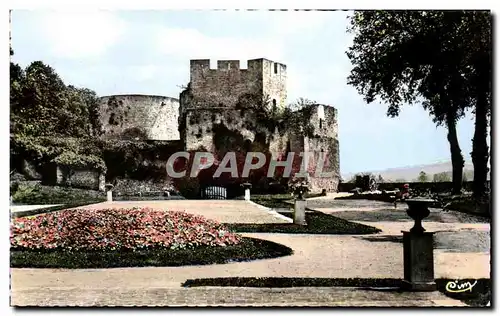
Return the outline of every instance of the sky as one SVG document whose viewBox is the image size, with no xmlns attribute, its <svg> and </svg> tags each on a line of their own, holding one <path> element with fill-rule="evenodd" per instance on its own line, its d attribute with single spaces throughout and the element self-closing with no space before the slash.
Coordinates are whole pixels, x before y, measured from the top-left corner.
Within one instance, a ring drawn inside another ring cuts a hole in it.
<svg viewBox="0 0 500 316">
<path fill-rule="evenodd" d="M 219 59 L 240 59 L 243 67 L 248 59 L 265 58 L 287 64 L 288 104 L 301 97 L 336 107 L 338 111 L 341 174 L 434 163 L 451 160 L 445 127 L 437 127 L 428 114 L 420 105 L 404 106 L 399 118 L 386 118 L 387 106 L 376 102 L 368 104 L 346 80 L 352 66 L 345 53 L 352 42 L 352 35 L 346 32 L 350 11 L 321 12 L 317 11 L 288 12 L 270 11 L 97 11 L 72 11 L 13 10 L 12 15 L 11 34 L 14 53 L 13 60 L 24 67 L 35 61 L 40 60 L 53 67 L 67 84 L 93 89 L 100 96 L 119 94 L 141 94 L 162 95 L 178 98 L 181 88 L 189 82 L 189 59 L 210 59 L 214 66 Z M 466 161 L 470 160 L 474 124 L 472 115 L 468 115 L 458 123 L 458 137 Z"/>
</svg>

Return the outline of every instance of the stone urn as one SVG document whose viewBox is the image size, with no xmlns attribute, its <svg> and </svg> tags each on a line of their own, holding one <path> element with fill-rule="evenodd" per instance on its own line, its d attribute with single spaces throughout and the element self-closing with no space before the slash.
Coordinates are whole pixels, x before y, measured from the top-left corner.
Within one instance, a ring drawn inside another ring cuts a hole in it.
<svg viewBox="0 0 500 316">
<path fill-rule="evenodd" d="M 421 233 L 426 232 L 422 225 L 422 220 L 430 215 L 429 205 L 435 202 L 433 199 L 421 199 L 415 198 L 413 199 L 408 199 L 404 201 L 408 204 L 407 214 L 415 221 L 414 225 L 410 230 L 410 232 L 415 233 Z"/>
<path fill-rule="evenodd" d="M 302 183 L 298 185 L 294 188 L 294 194 L 298 195 L 297 196 L 297 199 L 302 200 L 304 199 L 303 195 L 309 191 L 309 189 L 307 185 L 308 184 Z"/>
<path fill-rule="evenodd" d="M 246 183 L 242 183 L 241 186 L 245 189 L 250 189 L 252 188 L 252 184 L 248 182 L 244 182 Z"/>
</svg>

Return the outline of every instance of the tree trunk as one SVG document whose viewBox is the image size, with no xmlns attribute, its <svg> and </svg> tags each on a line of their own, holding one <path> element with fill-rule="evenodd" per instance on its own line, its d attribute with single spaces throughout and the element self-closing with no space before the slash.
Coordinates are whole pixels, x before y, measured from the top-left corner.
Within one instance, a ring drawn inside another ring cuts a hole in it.
<svg viewBox="0 0 500 316">
<path fill-rule="evenodd" d="M 475 112 L 475 129 L 473 141 L 473 150 L 471 154 L 474 167 L 473 194 L 475 198 L 481 198 L 485 195 L 487 187 L 488 161 L 489 152 L 488 154 L 487 136 L 487 115 L 488 101 L 485 94 L 478 96 Z"/>
<path fill-rule="evenodd" d="M 448 113 L 446 120 L 448 131 L 447 137 L 450 145 L 452 168 L 452 180 L 453 184 L 452 189 L 452 194 L 460 194 L 462 188 L 463 174 L 464 160 L 461 151 L 457 135 L 455 115 L 452 113 Z"/>
</svg>

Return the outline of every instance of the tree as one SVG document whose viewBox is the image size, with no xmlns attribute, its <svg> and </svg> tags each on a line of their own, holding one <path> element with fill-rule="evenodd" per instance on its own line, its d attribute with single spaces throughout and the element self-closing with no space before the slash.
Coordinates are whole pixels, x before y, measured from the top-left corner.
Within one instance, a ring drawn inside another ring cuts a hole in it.
<svg viewBox="0 0 500 316">
<path fill-rule="evenodd" d="M 23 83 L 25 79 L 25 74 L 22 68 L 17 64 L 10 61 L 10 102 L 11 110 L 10 121 L 11 131 L 16 129 L 16 122 L 18 122 L 17 110 L 20 108 L 21 101 L 23 93 L 22 90 Z M 13 54 L 12 49 L 10 54 Z"/>
<path fill-rule="evenodd" d="M 429 179 L 428 178 L 427 174 L 423 171 L 422 170 L 419 174 L 417 181 L 420 182 L 428 182 Z"/>
<path fill-rule="evenodd" d="M 384 183 L 385 181 L 383 177 L 379 174 L 377 178 L 377 182 L 380 183 Z"/>
<path fill-rule="evenodd" d="M 433 175 L 433 182 L 447 182 L 451 181 L 451 178 L 449 173 L 447 172 L 440 172 L 442 173 L 437 173 Z"/>
<path fill-rule="evenodd" d="M 82 136 L 99 136 L 101 133 L 101 125 L 99 120 L 98 105 L 98 98 L 95 92 L 86 88 L 77 88 L 71 85 L 67 87 L 68 103 L 68 107 L 71 112 L 75 114 L 72 118 L 74 125 L 74 129 L 71 134 Z"/>
<path fill-rule="evenodd" d="M 466 77 L 469 83 L 471 93 L 475 101 L 474 113 L 475 115 L 475 129 L 473 139 L 473 150 L 471 154 L 474 167 L 473 186 L 473 190 L 474 196 L 478 199 L 484 197 L 487 192 L 487 184 L 489 152 L 487 144 L 487 137 L 488 121 L 491 117 L 492 67 L 492 36 L 491 32 L 492 24 L 492 17 L 491 12 L 476 12 L 465 17 L 465 26 L 468 30 L 463 34 L 462 41 L 462 51 L 464 51 L 466 58 L 467 70 Z M 491 139 L 492 128 L 490 128 L 490 141 Z"/>
<path fill-rule="evenodd" d="M 16 128 L 14 132 L 32 136 L 40 136 L 53 135 L 56 133 L 64 133 L 70 125 L 71 122 L 64 121 L 66 106 L 66 87 L 62 80 L 52 68 L 40 61 L 35 61 L 26 68 L 24 79 L 21 85 L 21 95 L 20 100 L 11 107 L 11 111 L 16 120 Z"/>
<path fill-rule="evenodd" d="M 349 31 L 355 34 L 354 42 L 346 53 L 354 66 L 348 79 L 348 83 L 356 87 L 369 104 L 378 98 L 388 104 L 388 116 L 397 117 L 402 104 L 421 102 L 424 108 L 429 111 L 435 123 L 447 126 L 453 170 L 453 191 L 457 193 L 461 190 L 464 160 L 459 146 L 455 123 L 464 115 L 465 108 L 472 106 L 480 98 L 473 83 L 473 73 L 478 73 L 469 66 L 474 64 L 470 55 L 486 57 L 486 55 L 470 53 L 475 51 L 474 35 L 478 28 L 471 27 L 478 18 L 474 15 L 481 16 L 484 20 L 485 12 L 443 11 L 358 11 L 352 16 Z M 484 158 L 484 145 L 478 140 L 477 152 L 478 161 Z M 481 69 L 486 73 L 484 62 Z"/>
<path fill-rule="evenodd" d="M 295 111 L 303 109 L 304 107 L 312 105 L 317 104 L 317 102 L 312 100 L 306 99 L 308 98 L 303 98 L 301 97 L 294 102 L 290 104 L 289 104 L 288 108 L 293 111 Z"/>
<path fill-rule="evenodd" d="M 19 65 L 12 63 L 10 68 L 11 76 L 11 133 L 37 137 L 46 136 L 87 137 L 99 135 L 100 127 L 98 116 L 98 99 L 96 93 L 89 89 L 66 86 L 54 69 L 40 61 L 35 61 L 28 66 L 24 72 Z"/>
</svg>

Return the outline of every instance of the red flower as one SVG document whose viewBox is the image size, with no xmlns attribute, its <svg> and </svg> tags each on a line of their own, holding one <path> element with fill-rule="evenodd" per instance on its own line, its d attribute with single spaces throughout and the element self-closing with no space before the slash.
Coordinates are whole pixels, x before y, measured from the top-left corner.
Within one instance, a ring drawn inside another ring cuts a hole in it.
<svg viewBox="0 0 500 316">
<path fill-rule="evenodd" d="M 46 249 L 58 248 L 63 249 L 140 249 L 154 247 L 193 247 L 203 245 L 213 245 L 221 242 L 225 244 L 238 244 L 241 240 L 241 236 L 227 232 L 226 228 L 220 224 L 202 217 L 182 212 L 155 210 L 147 208 L 135 208 L 131 209 L 77 210 L 68 210 L 40 215 L 33 218 L 15 218 L 11 224 L 11 247 L 15 248 Z"/>
</svg>

